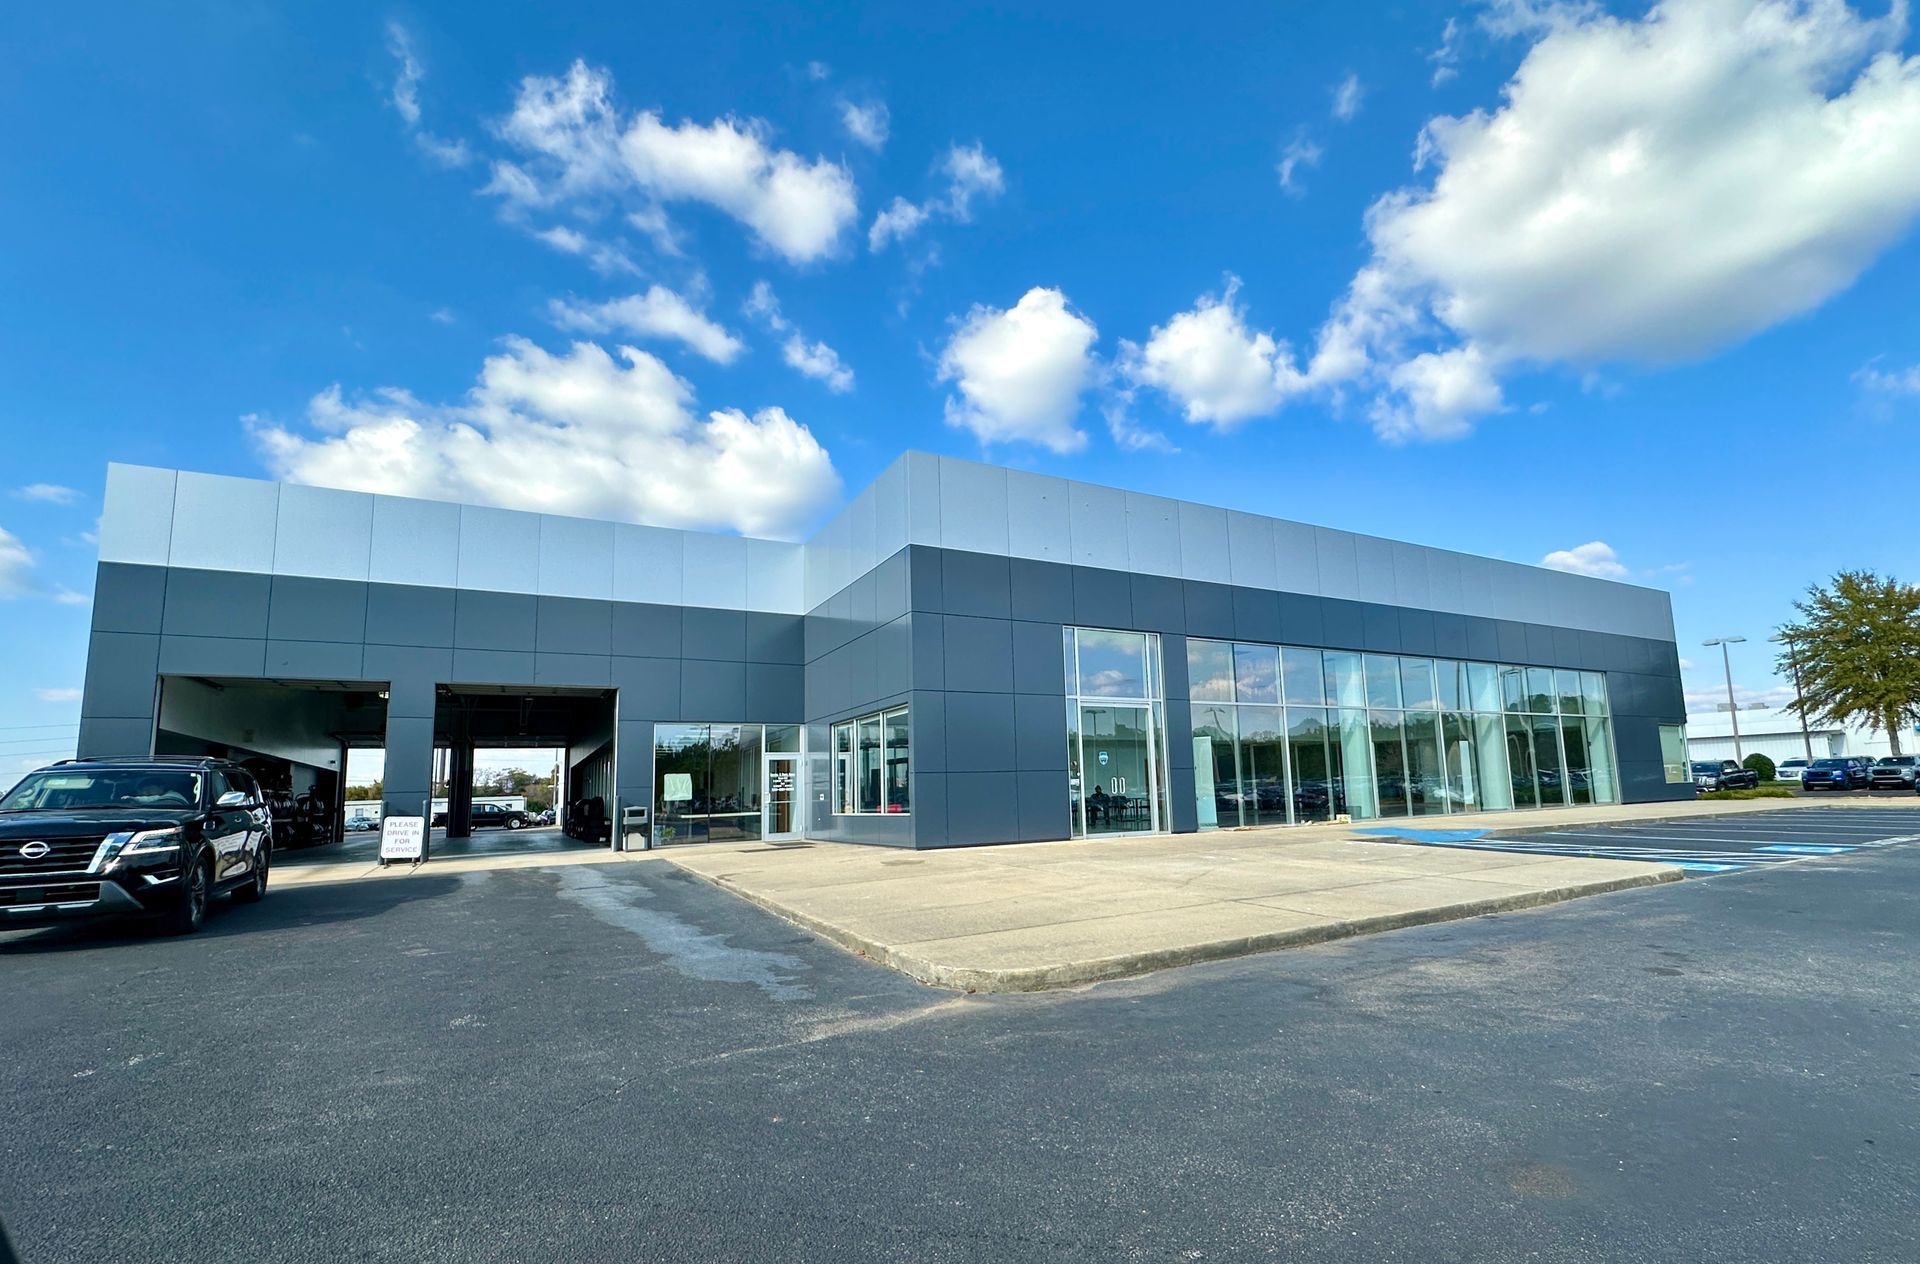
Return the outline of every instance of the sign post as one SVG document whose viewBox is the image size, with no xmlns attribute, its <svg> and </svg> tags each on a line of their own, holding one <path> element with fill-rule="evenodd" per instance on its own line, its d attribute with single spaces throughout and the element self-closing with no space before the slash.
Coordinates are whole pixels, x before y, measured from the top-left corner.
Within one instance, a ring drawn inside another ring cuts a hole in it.
<svg viewBox="0 0 1920 1264">
<path fill-rule="evenodd" d="M 387 816 L 382 817 L 379 862 L 383 867 L 394 861 L 407 861 L 416 865 L 427 860 L 426 839 L 426 818 L 418 816 Z"/>
</svg>

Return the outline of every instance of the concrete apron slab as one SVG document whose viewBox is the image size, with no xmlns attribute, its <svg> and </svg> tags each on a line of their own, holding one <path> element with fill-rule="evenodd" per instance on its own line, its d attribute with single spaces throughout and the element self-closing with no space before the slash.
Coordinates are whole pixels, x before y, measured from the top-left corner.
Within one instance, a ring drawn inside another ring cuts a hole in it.
<svg viewBox="0 0 1920 1264">
<path fill-rule="evenodd" d="M 594 849 L 573 852 L 556 852 L 432 859 L 419 866 L 397 863 L 384 867 L 371 863 L 364 866 L 332 862 L 302 865 L 276 862 L 271 866 L 270 888 L 362 881 L 398 881 L 415 876 L 436 876 L 509 869 L 551 868 L 583 865 L 637 862 L 661 857 L 661 852 L 616 852 Z"/>
<path fill-rule="evenodd" d="M 1644 863 L 1412 848 L 1393 843 L 1321 838 L 1275 843 L 1267 831 L 1040 843 L 910 853 L 829 843 L 774 853 L 746 846 L 671 850 L 666 860 L 822 937 L 933 986 L 980 992 L 1032 991 L 1081 985 L 1189 964 L 1539 905 L 1681 879 L 1677 867 Z"/>
</svg>

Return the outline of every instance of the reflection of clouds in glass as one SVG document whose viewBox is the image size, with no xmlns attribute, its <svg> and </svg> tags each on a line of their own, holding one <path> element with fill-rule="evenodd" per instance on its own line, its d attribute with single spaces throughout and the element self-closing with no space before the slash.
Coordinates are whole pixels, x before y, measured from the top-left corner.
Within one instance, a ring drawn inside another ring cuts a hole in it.
<svg viewBox="0 0 1920 1264">
<path fill-rule="evenodd" d="M 1106 697 L 1139 697 L 1144 695 L 1144 683 L 1137 672 L 1116 668 L 1097 669 L 1089 673 L 1083 669 L 1081 683 L 1082 692 L 1087 695 Z"/>
<path fill-rule="evenodd" d="M 1230 671 L 1215 674 L 1204 679 L 1197 679 L 1191 682 L 1191 693 L 1194 698 L 1206 700 L 1226 700 L 1232 697 L 1233 689 L 1233 680 Z"/>
</svg>

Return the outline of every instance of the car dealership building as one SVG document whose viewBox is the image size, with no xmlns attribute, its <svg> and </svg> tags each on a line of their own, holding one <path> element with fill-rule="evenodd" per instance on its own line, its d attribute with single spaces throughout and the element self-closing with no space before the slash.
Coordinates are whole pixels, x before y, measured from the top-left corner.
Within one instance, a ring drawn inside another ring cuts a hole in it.
<svg viewBox="0 0 1920 1264">
<path fill-rule="evenodd" d="M 1669 598 L 1659 591 L 924 453 L 906 453 L 804 544 L 120 465 L 109 468 L 79 747 L 81 756 L 211 753 L 282 761 L 295 784 L 337 788 L 349 747 L 385 749 L 385 810 L 416 814 L 432 794 L 436 760 L 459 782 L 482 746 L 565 747 L 569 799 L 605 811 L 649 807 L 656 842 L 799 837 L 922 847 L 1202 829 L 1692 797 L 1684 766 L 1684 709 Z"/>
</svg>

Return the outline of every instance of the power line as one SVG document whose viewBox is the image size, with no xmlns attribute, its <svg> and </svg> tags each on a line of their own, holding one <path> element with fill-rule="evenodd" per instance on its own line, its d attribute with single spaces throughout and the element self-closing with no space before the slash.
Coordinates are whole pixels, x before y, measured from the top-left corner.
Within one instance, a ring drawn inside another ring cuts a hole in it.
<svg viewBox="0 0 1920 1264">
<path fill-rule="evenodd" d="M 76 721 L 71 723 L 36 725 L 8 725 L 0 726 L 0 731 L 21 731 L 36 730 L 78 728 L 80 723 Z"/>
</svg>

